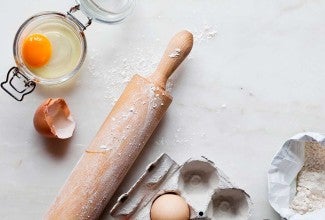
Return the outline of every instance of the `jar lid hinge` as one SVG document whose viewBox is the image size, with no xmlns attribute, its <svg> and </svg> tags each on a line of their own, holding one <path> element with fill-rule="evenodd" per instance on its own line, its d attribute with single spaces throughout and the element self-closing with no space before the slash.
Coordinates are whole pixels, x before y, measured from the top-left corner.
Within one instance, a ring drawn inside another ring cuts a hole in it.
<svg viewBox="0 0 325 220">
<path fill-rule="evenodd" d="M 82 31 L 86 30 L 87 27 L 91 25 L 92 21 L 92 18 L 91 18 L 87 16 L 86 15 L 88 22 L 87 20 L 86 24 L 82 23 L 75 15 L 72 15 L 80 10 L 80 5 L 77 5 L 73 7 L 67 12 L 68 16 L 69 16 L 84 30 Z"/>
</svg>

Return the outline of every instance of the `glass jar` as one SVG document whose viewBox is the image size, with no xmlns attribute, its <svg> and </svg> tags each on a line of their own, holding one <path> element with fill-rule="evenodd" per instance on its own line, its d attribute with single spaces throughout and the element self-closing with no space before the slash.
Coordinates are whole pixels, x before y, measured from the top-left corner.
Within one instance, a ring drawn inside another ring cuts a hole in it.
<svg viewBox="0 0 325 220">
<path fill-rule="evenodd" d="M 11 68 L 7 74 L 7 80 L 1 83 L 1 87 L 9 94 L 18 101 L 22 101 L 24 96 L 32 92 L 35 88 L 37 83 L 45 85 L 56 85 L 65 82 L 70 79 L 78 72 L 84 61 L 87 50 L 87 44 L 84 31 L 91 24 L 93 20 L 104 23 L 114 24 L 123 21 L 131 12 L 135 4 L 135 0 L 77 0 L 78 5 L 71 8 L 69 12 L 65 13 L 55 12 L 45 12 L 37 14 L 26 20 L 17 31 L 14 42 L 13 51 L 16 67 Z M 86 16 L 87 20 L 85 24 L 80 21 L 75 14 L 79 10 Z"/>
</svg>

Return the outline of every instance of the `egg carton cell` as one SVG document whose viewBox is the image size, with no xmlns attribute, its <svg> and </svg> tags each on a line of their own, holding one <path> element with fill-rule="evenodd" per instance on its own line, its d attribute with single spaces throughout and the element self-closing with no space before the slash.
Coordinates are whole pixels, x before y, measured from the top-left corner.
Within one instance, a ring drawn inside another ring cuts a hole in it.
<svg viewBox="0 0 325 220">
<path fill-rule="evenodd" d="M 245 191 L 233 185 L 229 179 L 220 169 L 215 166 L 213 162 L 203 157 L 196 159 L 190 159 L 182 165 L 179 165 L 167 155 L 163 154 L 154 162 L 149 165 L 144 173 L 128 192 L 122 195 L 114 206 L 111 211 L 111 215 L 118 219 L 133 219 L 137 220 L 144 219 L 150 219 L 151 208 L 156 199 L 165 194 L 174 194 L 178 195 L 184 199 L 188 205 L 190 214 L 190 219 L 243 219 L 248 219 L 250 215 L 252 204 L 250 197 Z"/>
<path fill-rule="evenodd" d="M 236 188 L 229 188 L 225 189 L 220 189 L 216 191 L 211 200 L 207 212 L 211 219 L 236 220 L 242 220 L 246 219 L 249 214 L 250 210 L 250 202 L 249 195 L 244 191 L 240 189 Z"/>
</svg>

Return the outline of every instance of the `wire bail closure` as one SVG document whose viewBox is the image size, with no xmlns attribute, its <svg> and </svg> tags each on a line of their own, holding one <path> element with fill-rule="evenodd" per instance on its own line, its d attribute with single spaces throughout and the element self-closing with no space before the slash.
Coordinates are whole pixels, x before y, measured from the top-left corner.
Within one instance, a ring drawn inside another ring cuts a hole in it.
<svg viewBox="0 0 325 220">
<path fill-rule="evenodd" d="M 83 31 L 92 24 L 92 18 L 91 18 L 87 16 L 86 16 L 88 20 L 89 21 L 85 24 L 84 24 L 74 15 L 72 14 L 75 13 L 80 10 L 80 6 L 79 4 L 71 8 L 70 9 L 67 13 L 69 17 L 70 16 L 81 28 L 82 26 Z"/>
<path fill-rule="evenodd" d="M 1 88 L 11 96 L 18 101 L 23 101 L 25 95 L 29 94 L 33 92 L 36 86 L 36 82 L 31 81 L 22 73 L 21 73 L 17 67 L 13 67 L 8 71 L 6 81 L 2 82 L 1 84 Z"/>
</svg>

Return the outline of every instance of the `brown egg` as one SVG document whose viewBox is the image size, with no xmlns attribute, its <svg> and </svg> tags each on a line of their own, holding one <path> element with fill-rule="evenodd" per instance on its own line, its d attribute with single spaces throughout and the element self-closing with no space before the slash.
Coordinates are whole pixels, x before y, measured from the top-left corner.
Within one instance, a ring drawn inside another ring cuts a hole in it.
<svg viewBox="0 0 325 220">
<path fill-rule="evenodd" d="M 64 99 L 60 98 L 49 98 L 40 105 L 37 109 L 34 115 L 34 119 L 33 120 L 35 129 L 42 135 L 46 137 L 53 138 L 66 139 L 71 137 L 74 131 L 75 127 L 75 123 L 70 113 L 70 111 Z"/>
<path fill-rule="evenodd" d="M 151 220 L 189 220 L 190 216 L 190 210 L 188 205 L 184 199 L 180 196 L 175 194 L 172 194 L 168 193 L 170 194 L 165 194 L 160 196 L 154 201 L 152 205 L 150 214 L 151 218 Z"/>
</svg>

